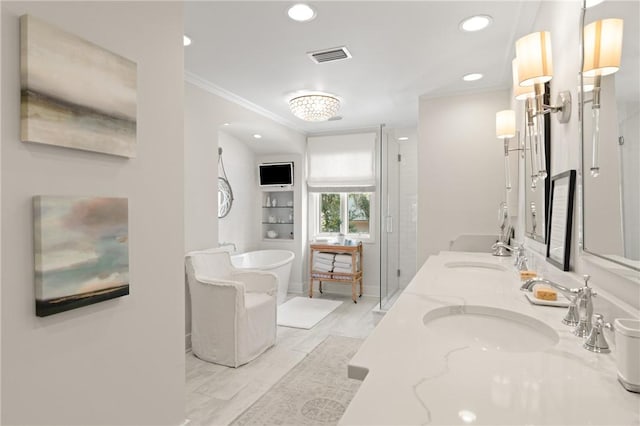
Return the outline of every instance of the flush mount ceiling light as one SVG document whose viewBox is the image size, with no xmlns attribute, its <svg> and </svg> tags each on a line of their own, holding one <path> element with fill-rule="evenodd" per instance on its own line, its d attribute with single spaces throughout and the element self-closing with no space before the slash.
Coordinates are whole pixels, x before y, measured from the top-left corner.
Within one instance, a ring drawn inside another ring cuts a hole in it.
<svg viewBox="0 0 640 426">
<path fill-rule="evenodd" d="M 474 81 L 479 80 L 483 78 L 483 74 L 477 73 L 472 73 L 464 76 L 463 75 L 463 80 L 466 81 Z"/>
<path fill-rule="evenodd" d="M 397 137 L 399 138 L 396 140 L 401 141 L 407 141 L 409 138 L 405 136 L 401 137 Z"/>
<path fill-rule="evenodd" d="M 192 42 L 190 38 L 188 36 L 184 35 L 183 36 L 183 46 L 189 46 Z"/>
<path fill-rule="evenodd" d="M 315 93 L 295 97 L 289 100 L 289 105 L 292 112 L 295 116 L 303 120 L 313 122 L 327 121 L 332 117 L 336 115 L 340 107 L 340 100 L 332 95 L 321 93 Z"/>
<path fill-rule="evenodd" d="M 299 3 L 301 4 L 296 4 L 290 7 L 287 12 L 288 16 L 293 20 L 300 22 L 306 22 L 312 20 L 316 17 L 316 13 L 314 9 L 309 6 L 310 5 Z"/>
<path fill-rule="evenodd" d="M 490 25 L 492 21 L 491 17 L 487 15 L 477 15 L 464 19 L 459 25 L 459 27 L 462 31 L 471 32 L 482 30 Z"/>
<path fill-rule="evenodd" d="M 255 134 L 252 136 L 256 139 L 261 139 L 262 137 L 262 135 L 260 134 Z"/>
</svg>

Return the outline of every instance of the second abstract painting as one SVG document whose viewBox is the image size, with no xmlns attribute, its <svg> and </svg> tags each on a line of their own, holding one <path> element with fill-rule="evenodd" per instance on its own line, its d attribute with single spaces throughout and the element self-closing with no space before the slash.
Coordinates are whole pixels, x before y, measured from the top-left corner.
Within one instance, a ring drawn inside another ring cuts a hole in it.
<svg viewBox="0 0 640 426">
<path fill-rule="evenodd" d="M 122 198 L 36 196 L 34 200 L 35 271 L 36 316 L 46 316 L 129 294 L 128 206 L 128 199 Z"/>
</svg>

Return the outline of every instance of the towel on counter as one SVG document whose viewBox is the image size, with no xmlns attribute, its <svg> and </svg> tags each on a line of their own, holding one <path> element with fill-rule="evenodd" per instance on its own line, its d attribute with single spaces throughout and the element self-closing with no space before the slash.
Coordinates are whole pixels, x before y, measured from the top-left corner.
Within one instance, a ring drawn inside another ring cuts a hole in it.
<svg viewBox="0 0 640 426">
<path fill-rule="evenodd" d="M 336 255 L 333 253 L 321 252 L 319 252 L 314 254 L 314 258 L 323 259 L 329 260 L 333 262 Z"/>
</svg>

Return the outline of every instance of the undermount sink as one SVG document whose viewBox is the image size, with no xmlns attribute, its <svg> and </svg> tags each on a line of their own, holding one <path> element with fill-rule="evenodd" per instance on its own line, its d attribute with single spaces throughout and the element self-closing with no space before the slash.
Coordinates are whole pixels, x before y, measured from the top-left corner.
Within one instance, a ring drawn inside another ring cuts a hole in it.
<svg viewBox="0 0 640 426">
<path fill-rule="evenodd" d="M 424 315 L 423 322 L 428 329 L 444 339 L 453 346 L 478 348 L 484 351 L 527 352 L 542 351 L 559 343 L 559 336 L 555 330 L 543 322 L 532 317 L 512 311 L 480 305 L 457 305 L 437 308 Z"/>
<path fill-rule="evenodd" d="M 504 266 L 486 262 L 470 261 L 459 261 L 455 262 L 449 262 L 444 264 L 445 267 L 451 269 L 487 269 L 499 271 L 504 271 L 508 270 Z"/>
</svg>

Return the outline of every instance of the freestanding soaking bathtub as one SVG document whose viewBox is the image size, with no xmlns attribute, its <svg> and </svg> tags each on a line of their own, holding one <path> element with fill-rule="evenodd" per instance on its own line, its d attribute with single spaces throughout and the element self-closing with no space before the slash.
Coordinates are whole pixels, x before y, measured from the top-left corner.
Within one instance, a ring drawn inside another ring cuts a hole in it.
<svg viewBox="0 0 640 426">
<path fill-rule="evenodd" d="M 274 272 L 278 277 L 279 281 L 277 293 L 277 304 L 282 304 L 286 298 L 289 282 L 292 264 L 295 257 L 293 252 L 286 250 L 260 250 L 231 255 L 231 261 L 234 267 L 241 269 L 247 269 Z"/>
</svg>

